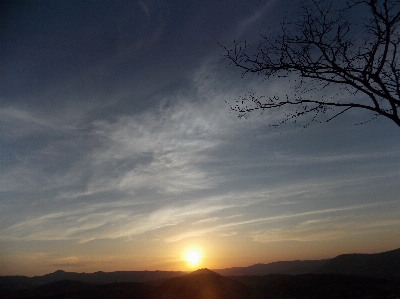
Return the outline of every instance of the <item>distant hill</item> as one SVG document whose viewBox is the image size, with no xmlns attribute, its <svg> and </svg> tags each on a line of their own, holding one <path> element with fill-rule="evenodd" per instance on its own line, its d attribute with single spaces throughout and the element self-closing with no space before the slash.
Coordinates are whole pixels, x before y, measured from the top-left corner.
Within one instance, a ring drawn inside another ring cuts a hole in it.
<svg viewBox="0 0 400 299">
<path fill-rule="evenodd" d="M 229 299 L 241 299 L 252 298 L 251 289 L 244 284 L 240 282 L 224 277 L 217 273 L 207 269 L 201 269 L 186 275 L 172 278 L 161 284 L 158 288 L 161 299 L 216 299 L 220 298 Z"/>
<path fill-rule="evenodd" d="M 331 259 L 318 260 L 292 261 L 283 261 L 266 264 L 257 264 L 247 267 L 238 267 L 213 270 L 216 272 L 225 276 L 263 275 L 274 274 L 282 274 L 297 275 L 313 273 L 318 274 L 336 274 L 358 276 L 365 276 L 379 278 L 400 278 L 400 249 L 374 254 L 343 254 Z"/>
<path fill-rule="evenodd" d="M 85 273 L 67 272 L 60 270 L 55 271 L 55 272 L 41 276 L 36 276 L 31 278 L 32 284 L 39 285 L 62 280 L 72 280 L 91 283 L 102 283 L 125 282 L 141 282 L 173 277 L 176 276 L 185 274 L 185 272 L 177 271 L 126 271 L 104 272 L 100 271 L 93 273 Z"/>
<path fill-rule="evenodd" d="M 316 273 L 321 274 L 324 273 L 330 273 L 346 275 L 363 276 L 382 278 L 400 278 L 400 248 L 395 250 L 373 254 L 346 254 L 340 255 L 330 260 L 313 272 Z"/>
<path fill-rule="evenodd" d="M 326 263 L 330 259 L 325 259 L 323 260 L 308 260 L 302 261 L 298 260 L 292 261 L 283 261 L 275 262 L 267 264 L 256 264 L 251 266 L 245 267 L 237 267 L 222 269 L 213 270 L 220 274 L 226 276 L 258 275 L 279 274 L 284 274 L 297 275 L 311 273 Z"/>
</svg>

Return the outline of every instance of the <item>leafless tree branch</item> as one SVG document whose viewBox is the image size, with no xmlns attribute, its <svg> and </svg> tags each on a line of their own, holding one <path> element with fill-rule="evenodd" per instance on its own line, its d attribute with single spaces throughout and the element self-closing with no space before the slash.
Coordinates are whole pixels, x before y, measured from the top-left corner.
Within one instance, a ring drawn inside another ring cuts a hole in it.
<svg viewBox="0 0 400 299">
<path fill-rule="evenodd" d="M 251 111 L 292 107 L 291 112 L 286 114 L 286 118 L 283 122 L 290 120 L 297 122 L 299 117 L 312 114 L 314 120 L 318 114 L 324 114 L 329 121 L 353 108 L 360 108 L 371 112 L 375 115 L 384 116 L 400 126 L 399 110 L 400 104 L 400 70 L 398 49 L 400 44 L 400 0 L 351 0 L 346 7 L 340 10 L 335 10 L 325 1 L 311 0 L 311 5 L 304 5 L 302 15 L 294 23 L 282 23 L 280 35 L 263 35 L 255 52 L 244 42 L 234 41 L 233 49 L 222 46 L 226 52 L 224 56 L 231 64 L 241 69 L 244 75 L 251 73 L 261 75 L 266 79 L 279 78 L 288 78 L 292 75 L 300 77 L 295 89 L 296 93 L 283 99 L 277 96 L 267 97 L 256 96 L 253 92 L 236 100 L 230 109 L 242 117 Z M 340 96 L 322 100 L 308 96 L 310 91 L 319 91 L 331 86 L 338 86 L 338 89 L 347 91 L 349 95 L 362 94 L 364 97 L 347 97 L 347 102 Z M 350 22 L 345 15 L 362 6 L 370 12 L 365 18 L 365 34 L 361 37 L 357 35 L 355 24 Z M 325 114 L 328 110 L 336 111 L 333 116 Z"/>
</svg>

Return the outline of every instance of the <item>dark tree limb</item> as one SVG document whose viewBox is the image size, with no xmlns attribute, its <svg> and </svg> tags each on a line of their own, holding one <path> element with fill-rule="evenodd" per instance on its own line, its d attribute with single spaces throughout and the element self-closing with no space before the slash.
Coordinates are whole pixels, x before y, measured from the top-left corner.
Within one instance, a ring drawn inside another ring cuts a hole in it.
<svg viewBox="0 0 400 299">
<path fill-rule="evenodd" d="M 232 49 L 222 46 L 226 52 L 224 56 L 231 64 L 241 69 L 244 74 L 259 74 L 267 80 L 274 78 L 288 78 L 293 75 L 300 78 L 293 95 L 287 95 L 285 100 L 277 96 L 261 97 L 251 93 L 236 100 L 230 109 L 242 117 L 253 111 L 291 107 L 291 112 L 286 112 L 284 122 L 291 120 L 297 122 L 298 118 L 312 114 L 314 121 L 319 114 L 325 115 L 325 121 L 330 121 L 353 108 L 364 109 L 376 115 L 385 117 L 393 121 L 396 125 L 400 126 L 399 110 L 400 104 L 400 65 L 398 52 L 400 43 L 400 0 L 352 0 L 343 10 L 333 10 L 332 6 L 323 1 L 311 0 L 311 5 L 303 5 L 303 16 L 293 23 L 283 23 L 281 35 L 263 36 L 255 52 L 245 43 L 235 41 Z M 368 8 L 369 14 L 365 19 L 364 33 L 361 37 L 357 31 L 358 27 L 347 20 L 346 14 L 361 6 Z M 339 90 L 348 92 L 349 96 L 347 101 L 336 97 L 328 100 L 315 99 L 310 93 L 326 89 L 332 86 L 337 86 Z M 335 111 L 334 116 L 328 115 L 326 111 Z M 356 94 L 362 94 L 364 97 L 351 97 Z"/>
</svg>

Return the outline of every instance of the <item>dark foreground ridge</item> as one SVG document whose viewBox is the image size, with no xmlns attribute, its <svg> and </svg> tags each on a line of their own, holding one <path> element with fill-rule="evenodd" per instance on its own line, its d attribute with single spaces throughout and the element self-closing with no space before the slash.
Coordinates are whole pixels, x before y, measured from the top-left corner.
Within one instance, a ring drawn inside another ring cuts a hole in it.
<svg viewBox="0 0 400 299">
<path fill-rule="evenodd" d="M 243 283 L 220 275 L 219 274 L 208 269 L 204 268 L 183 276 L 173 278 L 166 281 L 158 287 L 159 296 L 163 299 L 194 299 L 211 298 L 241 299 L 252 298 L 252 289 Z"/>
<path fill-rule="evenodd" d="M 163 271 L 129 271 L 82 273 L 67 272 L 60 270 L 50 274 L 35 277 L 15 276 L 0 276 L 0 298 L 20 299 L 47 298 L 105 298 L 178 299 L 204 299 L 215 299 L 222 298 L 226 299 L 293 298 L 344 298 L 353 299 L 372 298 L 393 299 L 400 298 L 400 249 L 376 254 L 345 254 L 329 260 L 280 262 L 268 264 L 259 264 L 248 267 L 223 269 L 214 271 L 204 268 L 190 273 Z M 297 273 L 304 274 L 290 275 L 286 273 Z"/>
<path fill-rule="evenodd" d="M 291 299 L 295 298 L 300 299 L 342 298 L 353 299 L 393 299 L 400 298 L 400 281 L 383 279 L 327 274 L 290 275 L 274 274 L 259 276 L 239 276 L 225 277 L 207 269 L 202 269 L 192 273 L 170 278 L 156 284 L 149 282 L 132 282 L 101 284 L 93 284 L 76 281 L 64 280 L 51 283 L 30 289 L 18 290 L 1 290 L 0 298 L 15 299 L 34 299 L 38 298 L 49 299 L 53 298 L 76 299 L 117 299 L 202 299 Z"/>
</svg>

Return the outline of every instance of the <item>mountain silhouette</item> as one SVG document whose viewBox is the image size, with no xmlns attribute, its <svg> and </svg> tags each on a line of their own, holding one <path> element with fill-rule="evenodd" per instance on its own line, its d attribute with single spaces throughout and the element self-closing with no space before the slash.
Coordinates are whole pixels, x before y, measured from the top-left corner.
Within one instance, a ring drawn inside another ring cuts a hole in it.
<svg viewBox="0 0 400 299">
<path fill-rule="evenodd" d="M 161 299 L 242 299 L 251 298 L 251 290 L 243 283 L 224 277 L 219 274 L 208 269 L 200 269 L 186 275 L 172 278 L 160 285 L 158 289 Z"/>
<path fill-rule="evenodd" d="M 343 254 L 329 260 L 276 262 L 268 264 L 257 264 L 252 266 L 221 269 L 214 271 L 204 268 L 190 273 L 167 271 L 125 271 L 85 273 L 66 272 L 61 270 L 41 276 L 30 277 L 22 276 L 0 276 L 0 298 L 72 298 L 76 299 L 83 298 L 133 298 L 150 299 L 154 298 L 169 299 L 203 299 L 216 299 L 220 298 L 229 299 L 268 298 L 282 298 L 279 294 L 286 293 L 291 298 L 302 293 L 305 299 L 310 294 L 310 290 L 314 290 L 315 298 L 322 298 L 326 292 L 333 294 L 341 290 L 349 294 L 361 290 L 372 294 L 385 292 L 400 295 L 400 249 L 374 254 Z"/>
<path fill-rule="evenodd" d="M 380 278 L 400 278 L 400 248 L 395 250 L 373 254 L 342 254 L 328 261 L 314 272 L 319 274 L 326 273 L 331 273 L 345 275 L 364 276 Z"/>
<path fill-rule="evenodd" d="M 179 275 L 185 274 L 185 272 L 177 271 L 122 271 L 106 272 L 100 271 L 92 273 L 86 273 L 66 272 L 62 270 L 57 270 L 55 272 L 41 276 L 35 276 L 30 279 L 33 285 L 41 285 L 46 284 L 57 281 L 64 280 L 72 280 L 90 283 L 100 283 L 107 284 L 105 283 L 124 282 L 142 282 L 155 280 L 160 279 L 170 278 Z"/>
<path fill-rule="evenodd" d="M 205 275 L 203 274 L 216 275 L 220 275 L 214 271 L 210 270 L 207 268 L 202 268 L 197 270 L 196 270 L 188 274 L 189 275 L 196 275 L 200 274 Z"/>
<path fill-rule="evenodd" d="M 251 266 L 245 267 L 236 267 L 221 269 L 213 270 L 221 275 L 228 276 L 257 275 L 280 274 L 284 274 L 297 275 L 310 273 L 316 270 L 328 261 L 330 259 L 325 259 L 323 260 L 308 260 L 300 261 L 302 260 L 288 261 L 280 261 L 267 264 L 256 264 Z"/>
</svg>

